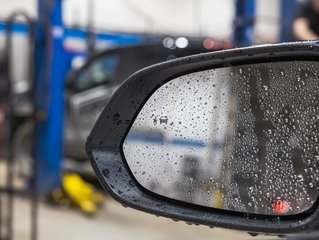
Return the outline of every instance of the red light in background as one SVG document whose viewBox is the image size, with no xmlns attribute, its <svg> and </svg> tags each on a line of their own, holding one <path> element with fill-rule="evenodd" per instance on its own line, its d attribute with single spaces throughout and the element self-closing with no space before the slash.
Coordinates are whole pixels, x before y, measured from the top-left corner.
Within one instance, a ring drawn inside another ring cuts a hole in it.
<svg viewBox="0 0 319 240">
<path fill-rule="evenodd" d="M 283 200 L 275 200 L 273 203 L 273 208 L 275 213 L 280 214 L 284 214 L 288 212 L 290 208 L 290 204 L 287 201 Z"/>
<path fill-rule="evenodd" d="M 206 39 L 205 39 L 203 43 L 203 45 L 206 49 L 210 50 L 208 49 L 213 49 L 214 48 L 216 44 L 214 40 L 212 39 L 208 39 L 210 38 Z"/>
</svg>

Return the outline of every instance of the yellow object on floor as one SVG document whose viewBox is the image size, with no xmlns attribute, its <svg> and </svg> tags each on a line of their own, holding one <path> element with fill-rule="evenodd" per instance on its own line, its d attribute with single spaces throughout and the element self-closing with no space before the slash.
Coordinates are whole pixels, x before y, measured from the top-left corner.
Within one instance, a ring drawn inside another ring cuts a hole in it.
<svg viewBox="0 0 319 240">
<path fill-rule="evenodd" d="M 104 196 L 100 193 L 95 190 L 94 186 L 86 182 L 77 174 L 69 173 L 64 175 L 62 183 L 64 191 L 71 201 L 74 204 L 81 209 L 84 213 L 91 214 L 95 214 L 99 206 L 101 206 L 104 200 Z"/>
<path fill-rule="evenodd" d="M 48 199 L 51 203 L 59 205 L 61 207 L 66 208 L 75 207 L 79 208 L 83 212 L 87 214 L 93 215 L 97 212 L 98 208 L 102 207 L 105 199 L 103 195 L 95 189 L 95 187 L 90 184 L 86 182 L 77 174 L 71 173 L 67 173 L 69 174 L 65 174 L 62 180 L 62 189 L 54 189 L 51 193 Z"/>
</svg>

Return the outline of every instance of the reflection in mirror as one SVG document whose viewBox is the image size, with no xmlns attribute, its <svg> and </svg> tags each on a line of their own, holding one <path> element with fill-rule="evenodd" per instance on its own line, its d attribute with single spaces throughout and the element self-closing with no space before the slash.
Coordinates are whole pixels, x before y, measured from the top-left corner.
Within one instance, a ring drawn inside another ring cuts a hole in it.
<svg viewBox="0 0 319 240">
<path fill-rule="evenodd" d="M 139 113 L 124 142 L 123 149 L 126 160 L 136 180 L 145 188 L 153 192 L 173 199 L 208 207 L 241 212 L 271 215 L 291 215 L 305 212 L 313 206 L 319 194 L 319 146 L 318 142 L 319 116 L 319 67 L 317 62 L 276 62 L 223 68 L 198 72 L 179 77 L 166 83 L 153 94 Z"/>
</svg>

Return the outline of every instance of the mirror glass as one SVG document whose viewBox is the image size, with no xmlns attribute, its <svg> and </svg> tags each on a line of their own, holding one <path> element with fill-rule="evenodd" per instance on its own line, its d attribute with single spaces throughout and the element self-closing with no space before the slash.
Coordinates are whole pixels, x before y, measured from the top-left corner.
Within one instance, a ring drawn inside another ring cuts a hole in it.
<svg viewBox="0 0 319 240">
<path fill-rule="evenodd" d="M 292 215 L 304 212 L 313 206 L 319 194 L 319 133 L 319 67 L 317 62 L 299 61 L 297 62 L 279 62 L 228 67 L 192 73 L 172 80 L 162 86 L 151 96 L 138 115 L 123 144 L 123 151 L 128 164 L 136 180 L 145 188 L 160 195 L 185 202 L 208 207 L 247 213 L 270 215 Z"/>
</svg>

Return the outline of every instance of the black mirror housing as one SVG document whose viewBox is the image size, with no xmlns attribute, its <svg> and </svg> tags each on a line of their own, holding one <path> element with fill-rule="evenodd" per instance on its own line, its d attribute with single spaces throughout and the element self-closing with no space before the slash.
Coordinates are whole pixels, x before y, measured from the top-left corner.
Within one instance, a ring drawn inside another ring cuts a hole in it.
<svg viewBox="0 0 319 240">
<path fill-rule="evenodd" d="M 164 84 L 177 77 L 195 72 L 211 69 L 260 63 L 291 61 L 319 61 L 319 42 L 298 42 L 283 44 L 269 45 L 229 50 L 187 57 L 155 65 L 144 69 L 129 77 L 114 95 L 100 116 L 87 140 L 86 149 L 95 173 L 105 190 L 115 199 L 125 206 L 130 207 L 156 215 L 196 224 L 201 224 L 209 226 L 235 229 L 244 231 L 279 235 L 314 230 L 318 228 L 319 214 L 317 200 L 312 208 L 301 214 L 289 216 L 270 216 L 242 213 L 209 208 L 187 203 L 157 195 L 141 186 L 134 177 L 124 156 L 122 147 L 124 140 L 141 109 L 154 92 Z"/>
</svg>

